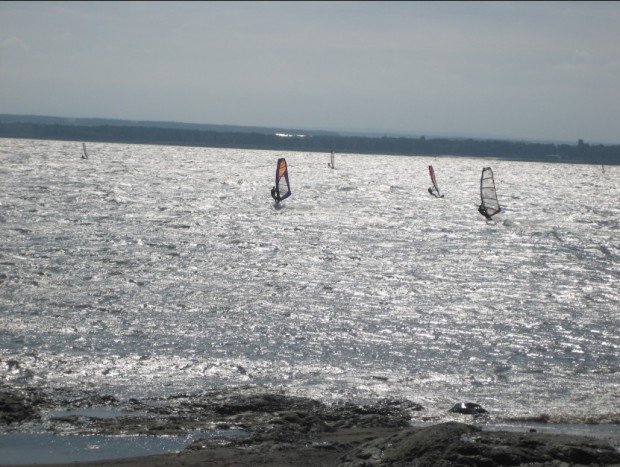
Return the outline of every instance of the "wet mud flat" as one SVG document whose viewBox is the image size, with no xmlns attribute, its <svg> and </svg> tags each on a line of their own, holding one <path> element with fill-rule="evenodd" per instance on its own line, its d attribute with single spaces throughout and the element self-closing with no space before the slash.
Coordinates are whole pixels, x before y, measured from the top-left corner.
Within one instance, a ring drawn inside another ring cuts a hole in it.
<svg viewBox="0 0 620 467">
<path fill-rule="evenodd" d="M 182 394 L 153 399 L 119 401 L 113 397 L 84 392 L 51 391 L 23 388 L 19 390 L 0 386 L 0 426 L 5 434 L 36 429 L 57 435 L 128 437 L 187 437 L 188 443 L 177 451 L 139 457 L 128 454 L 127 458 L 89 461 L 68 459 L 56 465 L 159 466 L 194 465 L 242 466 L 257 465 L 369 466 L 378 465 L 475 465 L 479 466 L 518 465 L 564 466 L 569 465 L 620 465 L 620 452 L 617 445 L 596 437 L 544 433 L 524 428 L 522 432 L 481 429 L 475 417 L 484 416 L 484 409 L 473 405 L 461 413 L 462 421 L 411 426 L 412 413 L 424 410 L 421 405 L 409 400 L 383 399 L 362 403 L 345 402 L 329 405 L 311 399 L 286 395 L 255 386 L 209 391 L 198 394 Z M 30 463 L 39 465 L 47 461 L 43 458 Z M 0 453 L 0 465 L 12 465 L 3 461 Z M 22 462 L 11 462 L 16 465 L 29 465 Z"/>
</svg>

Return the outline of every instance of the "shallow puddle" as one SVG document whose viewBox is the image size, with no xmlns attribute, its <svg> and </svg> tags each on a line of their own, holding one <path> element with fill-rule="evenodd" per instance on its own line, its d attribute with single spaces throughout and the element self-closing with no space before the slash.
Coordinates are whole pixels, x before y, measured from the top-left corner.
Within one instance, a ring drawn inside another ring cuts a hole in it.
<svg viewBox="0 0 620 467">
<path fill-rule="evenodd" d="M 11 433 L 0 435 L 0 464 L 8 464 L 62 463 L 106 460 L 159 454 L 180 451 L 195 440 L 210 437 L 230 437 L 243 436 L 244 432 L 237 430 L 214 430 L 207 432 L 195 432 L 185 436 L 113 436 L 91 435 L 58 435 L 47 433 Z"/>
</svg>

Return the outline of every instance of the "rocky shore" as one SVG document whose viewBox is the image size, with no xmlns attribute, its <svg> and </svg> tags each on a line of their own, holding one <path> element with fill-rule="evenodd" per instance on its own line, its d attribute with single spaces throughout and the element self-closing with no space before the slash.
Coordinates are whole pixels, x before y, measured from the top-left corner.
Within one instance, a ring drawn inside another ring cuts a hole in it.
<svg viewBox="0 0 620 467">
<path fill-rule="evenodd" d="M 456 404 L 451 410 L 461 414 L 462 422 L 439 423 L 420 427 L 411 427 L 412 414 L 423 409 L 419 404 L 406 400 L 382 399 L 363 404 L 349 402 L 327 405 L 311 399 L 270 392 L 261 387 L 249 386 L 231 389 L 153 399 L 120 401 L 111 396 L 102 396 L 94 393 L 53 391 L 45 393 L 35 389 L 18 389 L 0 386 L 0 427 L 5 433 L 36 424 L 48 432 L 59 434 L 90 435 L 182 435 L 194 431 L 208 434 L 192 443 L 180 452 L 118 460 L 90 462 L 71 462 L 71 465 L 142 466 L 189 466 L 208 465 L 231 466 L 269 465 L 376 466 L 383 465 L 450 466 L 474 465 L 479 466 L 524 465 L 553 466 L 582 465 L 620 465 L 620 452 L 617 445 L 592 437 L 543 433 L 525 429 L 521 432 L 482 430 L 474 420 L 487 412 L 482 407 L 469 403 Z M 109 407 L 117 411 L 118 416 L 108 417 L 88 416 L 70 412 L 91 407 Z M 63 409 L 65 414 L 52 416 L 44 415 Z"/>
</svg>

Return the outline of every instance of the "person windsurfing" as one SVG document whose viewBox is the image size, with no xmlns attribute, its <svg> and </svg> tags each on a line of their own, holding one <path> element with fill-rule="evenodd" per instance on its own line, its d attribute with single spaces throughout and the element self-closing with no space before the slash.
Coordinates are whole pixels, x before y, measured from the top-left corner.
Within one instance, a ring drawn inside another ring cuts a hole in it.
<svg viewBox="0 0 620 467">
<path fill-rule="evenodd" d="M 488 220 L 491 220 L 492 216 L 498 214 L 501 210 L 496 192 L 494 178 L 492 170 L 489 166 L 482 170 L 480 185 L 480 190 L 481 202 L 478 208 L 478 212 Z"/>
<path fill-rule="evenodd" d="M 487 212 L 486 208 L 481 204 L 478 209 L 478 212 L 484 216 L 487 220 L 491 220 L 492 218 Z"/>
<path fill-rule="evenodd" d="M 432 165 L 428 166 L 429 173 L 433 186 L 428 188 L 428 193 L 437 198 L 443 198 L 444 196 L 445 195 L 440 194 L 438 186 L 436 180 L 434 170 Z"/>
<path fill-rule="evenodd" d="M 272 198 L 276 201 L 276 205 L 279 205 L 280 202 L 287 198 L 291 195 L 288 173 L 288 169 L 285 158 L 280 158 L 276 165 L 276 169 L 275 184 L 271 190 L 271 194 Z"/>
</svg>

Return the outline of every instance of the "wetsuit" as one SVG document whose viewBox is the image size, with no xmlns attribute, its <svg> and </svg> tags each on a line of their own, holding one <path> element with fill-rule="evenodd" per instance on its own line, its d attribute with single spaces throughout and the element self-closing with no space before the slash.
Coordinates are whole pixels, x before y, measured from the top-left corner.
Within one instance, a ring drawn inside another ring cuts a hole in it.
<svg viewBox="0 0 620 467">
<path fill-rule="evenodd" d="M 489 216 L 485 208 L 481 205 L 480 205 L 478 209 L 479 213 L 483 215 L 487 220 L 491 220 L 491 216 Z"/>
<path fill-rule="evenodd" d="M 275 187 L 274 186 L 271 190 L 271 195 L 274 200 L 278 202 L 281 201 L 279 190 Z"/>
</svg>

